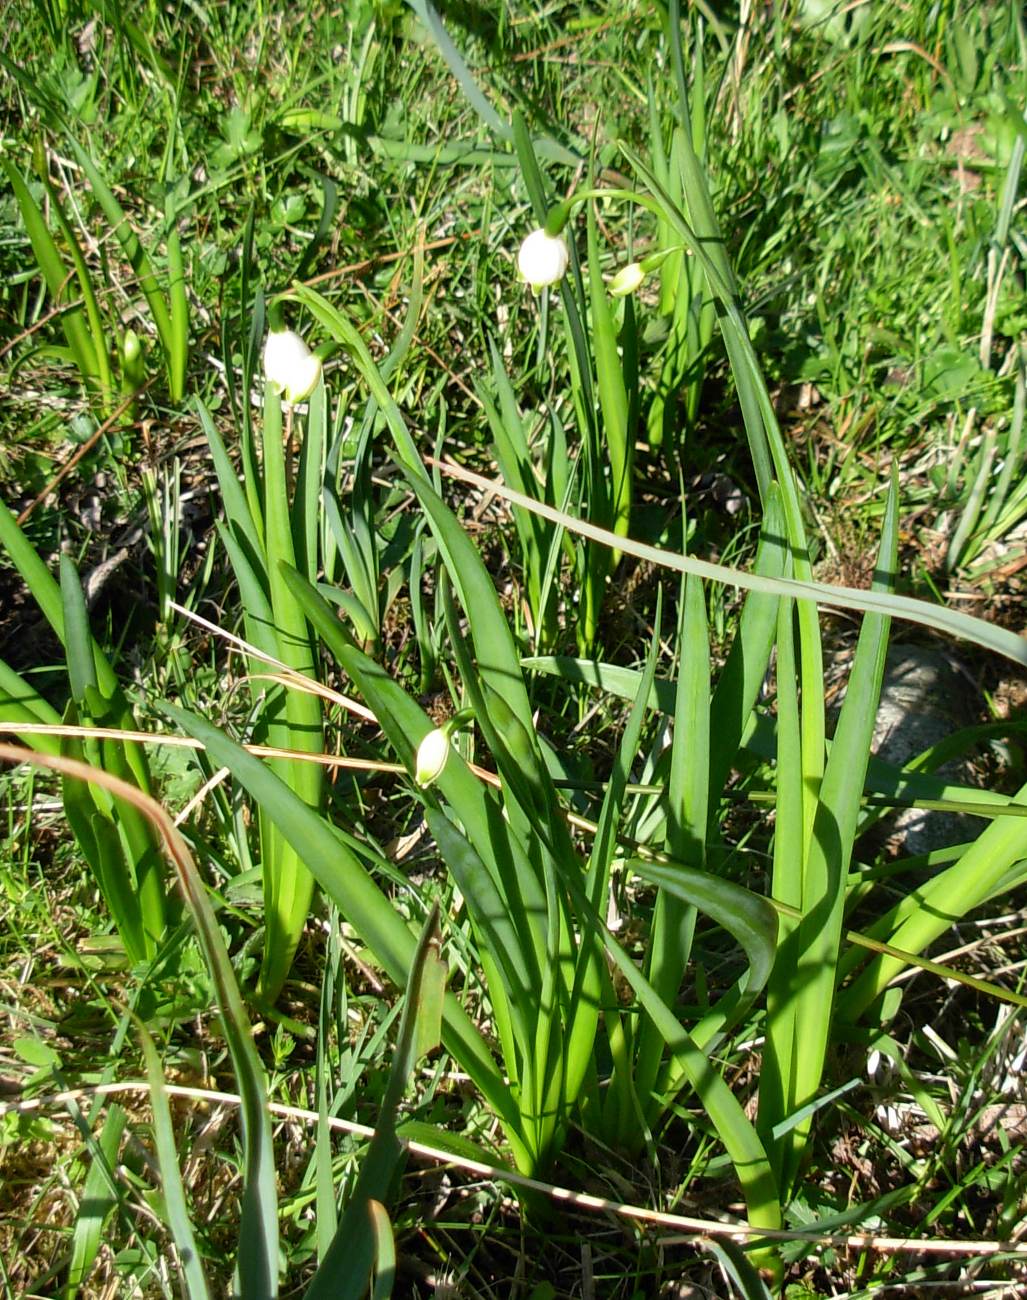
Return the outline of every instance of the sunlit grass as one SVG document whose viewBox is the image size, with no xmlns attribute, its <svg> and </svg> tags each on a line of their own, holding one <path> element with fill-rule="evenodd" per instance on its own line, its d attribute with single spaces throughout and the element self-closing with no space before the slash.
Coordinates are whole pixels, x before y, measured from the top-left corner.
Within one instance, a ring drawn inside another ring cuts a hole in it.
<svg viewBox="0 0 1027 1300">
<path fill-rule="evenodd" d="M 0 1113 L 0 1159 L 14 1190 L 0 1230 L 4 1293 L 276 1294 L 400 1293 L 654 1294 L 673 1277 L 748 1297 L 970 1279 L 979 1252 L 997 1281 L 1016 1287 L 1023 1262 L 998 1247 L 1016 1232 L 1025 1197 L 1015 1096 L 1022 1083 L 1023 767 L 1021 589 L 1024 550 L 1023 149 L 1024 29 L 1013 9 L 780 7 L 725 15 L 653 5 L 441 7 L 367 2 L 340 14 L 235 6 L 119 17 L 70 4 L 21 5 L 3 37 L 0 358 L 4 371 L 0 601 L 0 722 L 48 763 L 87 758 L 91 782 L 13 769 L 3 778 L 0 965 L 13 1047 L 3 1073 L 35 1109 Z M 957 655 L 975 726 L 897 769 L 870 754 L 888 636 Z M 970 811 L 956 843 L 915 856 L 883 831 L 891 805 Z M 287 323 L 325 362 L 313 391 L 264 381 L 265 334 Z M 550 221 L 568 243 L 569 272 L 535 295 L 516 278 L 520 241 Z M 488 1175 L 476 1192 L 454 1175 L 396 1177 L 400 1135 Z M 623 1218 L 694 1232 L 678 1247 L 609 1233 L 587 1214 L 613 1204 Z M 243 1126 L 179 1109 L 179 1088 L 243 1094 Z M 453 718 L 444 766 L 414 782 L 418 743 Z M 87 1091 L 147 1074 L 154 1104 Z M 608 293 L 617 270 L 635 260 L 648 272 L 625 299 Z M 374 1144 L 332 1136 L 334 1120 L 379 1126 Z M 272 1135 L 263 1099 L 295 1110 Z M 576 1189 L 554 1212 L 545 1180 Z"/>
</svg>

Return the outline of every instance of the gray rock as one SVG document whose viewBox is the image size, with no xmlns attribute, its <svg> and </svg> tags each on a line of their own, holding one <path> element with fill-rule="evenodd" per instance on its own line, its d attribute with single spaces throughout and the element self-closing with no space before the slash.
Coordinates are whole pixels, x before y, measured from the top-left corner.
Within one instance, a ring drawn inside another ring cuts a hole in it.
<svg viewBox="0 0 1027 1300">
<path fill-rule="evenodd" d="M 894 644 L 889 650 L 874 734 L 874 751 L 882 760 L 903 767 L 910 759 L 974 721 L 975 692 L 971 682 L 955 660 L 933 649 Z M 974 837 L 976 821 L 958 815 L 918 809 L 904 809 L 885 819 L 880 826 L 905 856 L 924 853 Z M 973 769 L 965 760 L 956 760 L 938 769 L 938 774 L 957 782 L 970 783 Z"/>
</svg>

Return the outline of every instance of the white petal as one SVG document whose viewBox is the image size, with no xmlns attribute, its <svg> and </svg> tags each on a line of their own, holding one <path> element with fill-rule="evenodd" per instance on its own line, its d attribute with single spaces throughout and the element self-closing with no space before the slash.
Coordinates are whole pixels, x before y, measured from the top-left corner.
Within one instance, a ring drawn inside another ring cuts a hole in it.
<svg viewBox="0 0 1027 1300">
<path fill-rule="evenodd" d="M 426 787 L 436 780 L 441 773 L 448 759 L 450 748 L 449 736 L 444 728 L 436 728 L 426 734 L 417 749 L 415 768 L 415 783 L 422 787 Z"/>
<path fill-rule="evenodd" d="M 609 283 L 608 288 L 609 293 L 615 297 L 621 297 L 633 294 L 645 279 L 645 272 L 640 263 L 633 262 L 626 265 L 619 270 Z"/>
<path fill-rule="evenodd" d="M 321 371 L 321 360 L 310 351 L 303 339 L 292 330 L 270 332 L 265 345 L 263 361 L 266 381 L 277 384 L 290 404 L 294 404 L 309 396 L 318 381 Z"/>
<path fill-rule="evenodd" d="M 528 235 L 521 245 L 517 259 L 519 272 L 524 280 L 536 290 L 558 282 L 566 272 L 569 262 L 569 251 L 565 240 L 560 236 L 551 236 L 542 228 L 538 228 Z"/>
</svg>

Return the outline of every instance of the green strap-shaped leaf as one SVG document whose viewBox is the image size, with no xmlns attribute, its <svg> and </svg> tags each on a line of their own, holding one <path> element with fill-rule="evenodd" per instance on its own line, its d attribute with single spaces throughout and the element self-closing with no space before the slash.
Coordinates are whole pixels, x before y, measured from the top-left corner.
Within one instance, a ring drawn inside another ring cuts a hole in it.
<svg viewBox="0 0 1027 1300">
<path fill-rule="evenodd" d="M 58 638 L 66 648 L 63 605 L 60 587 L 18 525 L 14 516 L 4 503 L 0 501 L 0 543 L 8 554 Z M 101 649 L 94 641 L 93 652 L 96 679 L 102 694 L 112 698 L 117 690 L 117 679 Z"/>
<path fill-rule="evenodd" d="M 187 1300 L 208 1300 L 210 1294 L 188 1211 L 185 1192 L 178 1160 L 178 1154 L 163 1070 L 152 1038 L 142 1021 L 134 1017 L 140 1040 L 149 1083 L 155 1142 L 163 1189 L 166 1217 L 177 1251 Z"/>
<path fill-rule="evenodd" d="M 791 1062 L 781 1062 L 786 1072 L 785 1099 L 789 1109 L 809 1103 L 820 1085 L 828 1047 L 832 1007 L 841 940 L 848 867 L 858 823 L 858 816 L 883 676 L 889 628 L 889 619 L 871 613 L 864 619 L 844 700 L 819 795 L 816 814 L 801 876 L 801 919 L 795 942 L 794 959 L 787 968 L 792 993 L 786 1013 L 795 1017 Z M 898 539 L 897 485 L 893 482 L 884 517 L 878 569 L 873 585 L 880 591 L 887 590 L 894 580 Z M 809 1129 L 808 1123 L 791 1130 L 782 1164 L 784 1186 L 790 1186 L 796 1177 Z"/>
<path fill-rule="evenodd" d="M 74 1300 L 90 1273 L 99 1253 L 105 1224 L 118 1203 L 113 1169 L 116 1164 L 121 1140 L 128 1118 L 124 1108 L 116 1104 L 108 1111 L 100 1136 L 93 1147 L 92 1159 L 82 1192 L 72 1238 L 72 1250 L 65 1293 L 69 1300 Z"/>
<path fill-rule="evenodd" d="M 164 846 L 175 867 L 184 899 L 190 912 L 211 978 L 240 1097 L 243 1156 L 243 1180 L 239 1241 L 236 1263 L 239 1294 L 250 1300 L 274 1300 L 278 1293 L 279 1241 L 276 1174 L 265 1076 L 227 947 L 205 887 L 182 837 L 161 809 L 164 819 L 161 830 Z M 166 704 L 164 709 L 177 723 L 190 716 Z"/>
<path fill-rule="evenodd" d="M 263 515 L 254 518 L 246 492 L 240 480 L 240 474 L 233 465 L 223 441 L 207 408 L 198 396 L 194 401 L 194 407 L 210 449 L 228 524 L 232 533 L 246 542 L 251 563 L 263 553 Z"/>
<path fill-rule="evenodd" d="M 706 1050 L 715 1039 L 719 1040 L 742 1016 L 766 984 L 775 961 L 778 930 L 778 913 L 766 899 L 723 878 L 679 863 L 669 864 L 630 859 L 627 865 L 640 876 L 707 915 L 736 939 L 746 954 L 748 969 L 735 994 L 730 994 L 704 1019 L 702 1027 L 692 1032 L 696 1042 Z"/>
<path fill-rule="evenodd" d="M 512 836 L 498 804 L 471 772 L 458 753 L 453 753 L 435 784 L 456 815 L 483 862 L 496 869 L 496 884 L 501 888 L 508 913 L 512 916 L 521 933 L 522 952 L 544 953 L 544 940 L 535 933 L 545 914 L 545 901 L 521 844 Z M 309 620 L 344 670 L 353 678 L 402 762 L 414 773 L 416 747 L 433 726 L 421 708 L 375 661 L 357 649 L 327 602 L 294 570 L 286 575 Z M 524 945 L 531 934 L 531 949 Z"/>
<path fill-rule="evenodd" d="M 201 741 L 215 763 L 228 768 L 280 830 L 392 980 L 403 985 L 408 974 L 417 940 L 352 851 L 319 814 L 303 802 L 268 766 L 199 717 L 170 705 L 160 706 L 186 732 Z M 519 1163 L 526 1153 L 517 1142 L 518 1116 L 480 1034 L 452 994 L 447 994 L 443 1040 L 503 1120 Z"/>
<path fill-rule="evenodd" d="M 700 870 L 704 866 L 710 795 L 710 655 L 704 591 L 697 577 L 687 577 L 681 584 L 678 633 L 679 665 L 668 788 L 665 849 L 671 858 Z M 661 999 L 673 1006 L 690 954 L 695 921 L 695 905 L 673 890 L 661 890 L 655 905 L 645 972 Z M 640 1032 L 636 1068 L 637 1088 L 647 1113 L 652 1116 L 659 1108 L 652 1094 L 664 1047 L 651 1021 L 644 1024 Z"/>
<path fill-rule="evenodd" d="M 519 656 L 509 625 L 500 605 L 493 581 L 476 547 L 455 517 L 428 482 L 414 473 L 407 473 L 407 479 L 425 511 L 464 609 L 473 615 L 469 622 L 480 674 L 489 687 L 504 700 L 527 733 L 532 736 L 534 730 L 531 709 L 519 664 Z"/>
<path fill-rule="evenodd" d="M 392 1238 L 383 1204 L 388 1198 L 391 1183 L 404 1151 L 396 1132 L 398 1108 L 409 1085 L 423 1042 L 428 1041 L 429 1049 L 437 1044 L 441 1022 L 440 990 L 445 981 L 445 969 L 438 955 L 438 909 L 436 904 L 426 920 L 412 955 L 395 1050 L 373 1137 L 363 1161 L 357 1183 L 331 1245 L 305 1295 L 307 1300 L 361 1300 L 367 1293 L 371 1270 L 376 1258 L 388 1273 L 388 1245 Z"/>
<path fill-rule="evenodd" d="M 315 657 L 306 618 L 282 570 L 295 563 L 297 520 L 290 512 L 286 450 L 283 441 L 281 397 L 276 385 L 268 384 L 265 392 L 263 441 L 265 560 L 278 659 L 299 674 L 313 675 Z M 290 969 L 310 908 L 314 882 L 303 863 L 303 852 L 268 836 L 262 825 L 263 844 L 271 851 L 264 856 L 265 945 L 259 980 L 261 993 L 270 1003 L 275 1000 Z M 285 692 L 283 709 L 287 748 L 312 754 L 321 753 L 323 725 L 321 697 L 311 692 L 289 689 Z M 320 807 L 325 769 L 318 763 L 295 760 L 275 760 L 274 768 L 312 809 Z M 315 507 L 318 493 L 308 486 Z"/>
<path fill-rule="evenodd" d="M 503 973 L 507 997 L 517 1020 L 523 1051 L 528 1045 L 527 1026 L 534 1023 L 538 1009 L 535 995 L 538 987 L 537 973 L 529 970 L 510 911 L 491 874 L 476 851 L 444 812 L 429 808 L 426 813 L 427 821 L 444 860 L 465 900 L 481 947 L 486 948 Z"/>
<path fill-rule="evenodd" d="M 588 274 L 591 314 L 590 337 L 594 354 L 598 393 L 602 415 L 602 431 L 611 474 L 608 517 L 596 521 L 610 525 L 615 533 L 627 536 L 630 525 L 634 452 L 634 430 L 629 424 L 629 402 L 615 325 L 606 286 L 602 278 L 598 236 L 594 205 L 589 203 L 587 216 Z"/>
<path fill-rule="evenodd" d="M 608 904 L 610 873 L 617 847 L 616 834 L 624 806 L 627 786 L 639 751 L 646 710 L 658 663 L 662 614 L 662 592 L 660 588 L 654 628 L 638 690 L 622 738 L 601 809 L 585 879 L 585 889 L 592 914 L 602 917 Z M 574 1097 L 586 1077 L 600 1006 L 609 1004 L 609 980 L 601 941 L 602 935 L 587 916 L 581 923 L 581 949 L 572 997 L 574 1012 L 568 1044 L 568 1071 L 573 1070 Z M 604 1114 L 610 1115 L 609 1127 L 618 1142 L 633 1146 L 638 1133 L 641 1110 L 632 1073 L 631 1046 L 633 1030 L 627 1017 L 611 1012 L 607 1017 L 607 1032 L 614 1063 L 613 1079 Z"/>
<path fill-rule="evenodd" d="M 997 817 L 952 865 L 918 888 L 866 931 L 869 937 L 887 942 L 907 952 L 918 954 L 960 919 L 994 895 L 1001 884 L 1011 889 L 1025 873 L 1011 873 L 1012 865 L 1027 857 L 1027 823 L 1022 816 Z M 839 997 L 838 1016 L 844 1021 L 856 1021 L 908 964 L 895 955 L 878 955 Z M 1027 785 L 1015 795 L 1015 804 L 1027 807 Z"/>
<path fill-rule="evenodd" d="M 573 533 L 599 542 L 605 546 L 675 572 L 694 573 L 701 578 L 748 590 L 798 598 L 797 612 L 800 618 L 806 605 L 877 613 L 933 628 L 1000 654 L 1018 664 L 1027 666 L 1027 638 L 975 617 L 921 600 L 875 589 L 863 590 L 796 578 L 776 577 L 741 571 L 618 536 L 558 509 L 519 494 L 505 486 L 461 470 L 459 476 L 471 481 L 479 481 L 509 502 L 536 512 Z M 818 684 L 822 694 L 822 673 Z"/>
<path fill-rule="evenodd" d="M 65 814 L 113 920 L 129 960 L 134 963 L 146 960 L 148 950 L 135 883 L 115 821 L 115 802 L 106 791 L 76 778 L 62 777 L 62 798 Z M 60 755 L 101 766 L 99 746 L 94 742 L 86 742 L 76 737 L 64 737 L 61 741 Z M 73 702 L 69 702 L 64 721 L 71 726 L 79 725 L 81 718 Z"/>
<path fill-rule="evenodd" d="M 87 689 L 97 687 L 96 671 L 91 650 L 91 639 L 85 601 L 74 563 L 66 553 L 62 553 L 60 559 L 61 589 L 63 606 L 66 655 L 72 697 L 79 705 L 84 701 Z"/>
<path fill-rule="evenodd" d="M 610 932 L 579 884 L 568 876 L 566 882 L 581 913 L 603 938 L 609 956 L 635 993 L 642 1007 L 655 1023 L 671 1052 L 672 1073 L 689 1081 L 710 1118 L 734 1166 L 745 1196 L 750 1222 L 768 1228 L 780 1227 L 781 1211 L 776 1182 L 765 1148 L 739 1102 L 705 1054 Z"/>
<path fill-rule="evenodd" d="M 34 688 L 4 661 L 0 658 L 0 723 L 56 726 L 60 724 L 60 715 Z M 31 748 L 44 753 L 56 754 L 60 752 L 60 740 L 57 736 L 39 735 L 24 735 L 21 740 Z"/>
<path fill-rule="evenodd" d="M 21 175 L 10 162 L 5 159 L 0 161 L 17 200 L 36 260 L 42 272 L 55 306 L 60 306 L 63 298 L 67 300 L 69 275 L 40 210 Z M 100 380 L 101 369 L 85 312 L 81 306 L 71 306 L 61 312 L 61 325 L 76 365 L 85 382 Z"/>
<path fill-rule="evenodd" d="M 709 785 L 711 800 L 711 819 L 739 749 L 744 730 L 752 715 L 767 673 L 776 632 L 778 603 L 777 596 L 753 591 L 746 597 L 729 653 L 715 686 L 710 704 L 709 736 L 710 754 Z M 753 571 L 760 576 L 785 577 L 790 571 L 780 490 L 775 484 L 768 494 Z"/>
<path fill-rule="evenodd" d="M 803 837 L 803 805 L 799 695 L 795 656 L 794 611 L 791 601 L 780 602 L 777 644 L 777 746 L 772 758 L 776 758 L 776 795 L 772 884 L 772 896 L 790 910 L 781 916 L 777 960 L 768 986 L 766 1043 L 759 1083 L 758 1129 L 767 1143 L 779 1182 L 786 1153 L 776 1135 L 782 1122 L 794 1111 L 794 1059 L 797 1052 L 794 969 L 799 941 L 798 922 L 801 915 L 804 860 Z"/>
</svg>

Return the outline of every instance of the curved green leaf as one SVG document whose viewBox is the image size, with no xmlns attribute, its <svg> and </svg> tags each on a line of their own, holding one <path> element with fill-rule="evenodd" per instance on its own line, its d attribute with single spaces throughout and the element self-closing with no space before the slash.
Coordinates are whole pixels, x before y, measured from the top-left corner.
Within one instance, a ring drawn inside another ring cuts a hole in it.
<svg viewBox="0 0 1027 1300">
<path fill-rule="evenodd" d="M 766 984 L 776 958 L 778 927 L 778 913 L 766 899 L 724 878 L 678 863 L 666 864 L 631 858 L 627 864 L 636 874 L 704 913 L 730 933 L 744 950 L 749 964 L 748 972 L 739 987 L 739 996 L 717 1016 L 704 1020 L 702 1033 L 693 1030 L 693 1037 L 705 1049 L 716 1035 L 722 1036 L 729 1026 L 727 1015 L 729 1008 L 731 1013 L 730 1023 L 735 1023 Z"/>
<path fill-rule="evenodd" d="M 281 832 L 393 981 L 402 985 L 407 977 L 416 947 L 415 936 L 354 854 L 323 818 L 299 798 L 271 769 L 202 718 L 166 703 L 160 707 L 180 728 L 202 742 L 215 763 L 227 767 Z M 501 1117 L 519 1162 L 526 1156 L 518 1144 L 519 1118 L 480 1034 L 452 993 L 445 996 L 444 1042 Z"/>
<path fill-rule="evenodd" d="M 668 551 L 615 534 L 516 492 L 501 483 L 480 476 L 462 468 L 446 465 L 446 472 L 534 512 L 574 533 L 661 567 L 732 586 L 773 595 L 794 597 L 816 604 L 897 618 L 939 630 L 993 651 L 1021 665 L 1027 666 L 1027 638 L 964 613 L 884 591 L 864 590 L 813 581 L 759 575 Z"/>
</svg>

